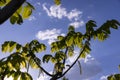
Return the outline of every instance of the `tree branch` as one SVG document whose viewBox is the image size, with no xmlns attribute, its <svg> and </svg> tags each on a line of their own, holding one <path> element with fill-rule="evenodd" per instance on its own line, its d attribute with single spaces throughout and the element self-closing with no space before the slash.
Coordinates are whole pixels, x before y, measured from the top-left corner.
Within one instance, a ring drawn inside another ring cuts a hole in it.
<svg viewBox="0 0 120 80">
<path fill-rule="evenodd" d="M 83 49 L 81 51 L 79 55 L 69 68 L 60 76 L 56 79 L 58 79 L 62 77 L 74 66 L 82 54 L 85 48 L 84 46 Z"/>
<path fill-rule="evenodd" d="M 53 75 L 47 72 L 44 68 L 39 65 L 37 66 L 45 73 L 49 76 L 53 77 Z"/>
<path fill-rule="evenodd" d="M 20 6 L 27 0 L 11 0 L 9 3 L 0 10 L 0 24 L 4 23 L 4 22 L 16 12 L 16 10 L 20 8 Z"/>
<path fill-rule="evenodd" d="M 49 76 L 53 77 L 53 75 L 47 72 L 44 68 L 40 66 L 40 63 L 35 60 L 36 58 L 35 54 L 34 57 L 32 57 L 38 66 L 43 72 Z"/>
<path fill-rule="evenodd" d="M 67 54 L 68 48 L 68 46 L 65 51 L 65 56 Z M 66 58 L 64 58 L 63 63 L 64 64 L 65 64 Z"/>
</svg>

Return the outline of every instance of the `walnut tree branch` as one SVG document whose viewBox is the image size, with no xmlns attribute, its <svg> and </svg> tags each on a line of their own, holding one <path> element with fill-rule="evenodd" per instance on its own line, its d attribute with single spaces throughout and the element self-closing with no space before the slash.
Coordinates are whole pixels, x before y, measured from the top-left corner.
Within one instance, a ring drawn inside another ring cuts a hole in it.
<svg viewBox="0 0 120 80">
<path fill-rule="evenodd" d="M 53 75 L 48 72 L 42 67 L 38 61 L 36 61 L 36 57 L 37 58 L 32 52 L 31 50 L 30 53 L 30 54 L 34 55 L 30 57 L 32 57 L 33 60 L 34 58 L 34 60 L 37 65 L 43 72 L 49 76 L 53 77 Z M 33 58 L 33 56 L 34 56 L 34 57 Z"/>
<path fill-rule="evenodd" d="M 74 66 L 82 54 L 85 48 L 84 46 L 80 53 L 76 59 L 72 64 L 61 76 L 57 77 L 57 79 L 61 78 L 62 77 Z"/>
</svg>

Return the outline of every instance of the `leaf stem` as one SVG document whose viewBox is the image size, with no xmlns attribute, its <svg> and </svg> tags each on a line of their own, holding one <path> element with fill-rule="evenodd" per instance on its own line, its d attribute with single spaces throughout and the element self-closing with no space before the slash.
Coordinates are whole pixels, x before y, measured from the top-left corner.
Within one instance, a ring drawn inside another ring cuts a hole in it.
<svg viewBox="0 0 120 80">
<path fill-rule="evenodd" d="M 68 47 L 67 47 L 65 51 L 65 55 L 67 55 Z M 66 58 L 64 58 L 63 63 L 64 64 L 65 64 Z"/>
</svg>

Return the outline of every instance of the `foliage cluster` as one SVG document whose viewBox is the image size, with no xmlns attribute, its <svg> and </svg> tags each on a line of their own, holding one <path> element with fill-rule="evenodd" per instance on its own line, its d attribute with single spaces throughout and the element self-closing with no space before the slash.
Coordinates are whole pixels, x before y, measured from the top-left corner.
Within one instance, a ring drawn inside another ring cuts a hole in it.
<svg viewBox="0 0 120 80">
<path fill-rule="evenodd" d="M 36 56 L 36 53 L 39 53 L 46 50 L 46 45 L 36 40 L 32 40 L 31 42 L 27 43 L 24 45 L 22 45 L 16 42 L 12 41 L 5 41 L 2 45 L 2 52 L 6 53 L 7 52 L 11 53 L 8 57 L 2 58 L 0 61 L 0 79 L 3 80 L 4 80 L 5 77 L 9 77 L 12 76 L 14 80 L 19 80 L 17 79 L 24 80 L 33 80 L 32 77 L 28 72 L 30 67 L 34 69 L 38 69 L 42 72 L 46 74 L 51 77 L 50 80 L 56 80 L 63 77 L 63 80 L 68 80 L 63 76 L 77 63 L 77 61 L 80 68 L 80 73 L 82 69 L 81 70 L 80 58 L 85 58 L 89 53 L 90 55 L 91 47 L 90 49 L 91 42 L 90 44 L 91 39 L 95 40 L 98 39 L 99 41 L 103 41 L 107 39 L 111 33 L 111 28 L 114 29 L 118 29 L 118 26 L 120 26 L 120 23 L 116 20 L 109 20 L 107 21 L 102 25 L 98 27 L 97 26 L 95 21 L 91 20 L 89 20 L 86 24 L 85 29 L 86 29 L 85 33 L 77 32 L 75 30 L 73 26 L 71 26 L 68 28 L 68 32 L 65 36 L 61 36 L 61 35 L 57 37 L 57 40 L 50 45 L 51 49 L 50 54 L 44 54 L 44 55 L 41 60 L 40 58 Z M 23 19 L 27 19 L 31 15 L 33 10 L 35 9 L 30 3 L 25 0 L 23 1 L 25 1 L 23 5 L 18 8 L 17 11 L 14 12 L 14 14 L 10 15 L 10 20 L 11 24 L 15 24 L 15 23 L 19 24 L 23 23 Z M 66 64 L 66 60 L 70 57 L 74 56 L 75 52 L 74 54 L 76 48 L 79 48 L 79 53 L 77 53 L 78 55 L 74 62 L 71 64 Z M 53 65 L 53 73 L 51 74 L 47 71 L 41 66 L 45 63 L 49 63 L 50 61 Z M 12 1 L 16 1 L 14 0 L 0 0 L 0 7 L 4 7 L 3 8 Z M 115 74 L 108 77 L 108 80 L 116 80 L 120 79 L 120 74 Z M 57 5 L 61 4 L 61 0 L 54 0 L 55 4 Z M 21 71 L 21 69 L 26 69 L 25 71 Z M 1 12 L 0 14 L 1 16 Z"/>
<path fill-rule="evenodd" d="M 111 32 L 110 33 L 110 28 L 117 29 L 120 24 L 118 21 L 114 20 L 110 20 L 104 23 L 104 24 L 97 28 L 96 22 L 92 20 L 91 20 L 86 23 L 86 31 L 84 34 L 80 32 L 76 32 L 73 26 L 70 26 L 66 35 L 67 36 L 58 36 L 57 40 L 50 45 L 51 49 L 50 54 L 43 54 L 45 55 L 41 59 L 36 56 L 36 53 L 39 53 L 46 50 L 46 48 L 45 44 L 41 43 L 38 42 L 40 41 L 34 40 L 30 41 L 32 42 L 27 43 L 24 45 L 22 45 L 16 42 L 12 41 L 5 41 L 2 45 L 2 52 L 7 52 L 12 53 L 7 57 L 0 60 L 0 75 L 1 73 L 0 77 L 2 78 L 11 76 L 16 80 L 19 78 L 22 80 L 32 80 L 32 78 L 30 74 L 28 73 L 29 67 L 33 68 L 37 69 L 36 68 L 50 76 L 52 78 L 49 80 L 56 80 L 65 76 L 65 75 L 78 61 L 80 69 L 81 72 L 81 65 L 79 59 L 81 58 L 85 58 L 90 52 L 91 51 L 90 44 L 91 39 L 95 40 L 98 39 L 99 41 L 103 41 L 107 39 Z M 53 73 L 54 74 L 51 74 L 45 70 L 42 66 L 42 64 L 46 63 L 50 63 L 48 62 L 52 62 L 54 66 Z M 66 60 L 74 55 L 75 48 L 79 48 L 80 52 L 79 50 L 78 56 L 72 64 L 66 64 Z M 27 71 L 23 72 L 20 70 L 22 69 L 25 68 L 26 70 Z"/>
</svg>

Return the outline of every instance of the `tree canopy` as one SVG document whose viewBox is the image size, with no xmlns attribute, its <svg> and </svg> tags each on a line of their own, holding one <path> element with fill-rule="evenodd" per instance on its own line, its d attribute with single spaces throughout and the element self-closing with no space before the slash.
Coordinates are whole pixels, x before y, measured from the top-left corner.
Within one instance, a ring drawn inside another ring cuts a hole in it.
<svg viewBox="0 0 120 80">
<path fill-rule="evenodd" d="M 65 77 L 65 76 L 70 69 L 77 63 L 78 63 L 80 72 L 82 72 L 82 67 L 80 62 L 80 58 L 84 58 L 89 54 L 90 54 L 91 49 L 90 45 L 91 45 L 90 41 L 92 40 L 96 40 L 103 41 L 107 39 L 110 36 L 111 32 L 111 28 L 114 29 L 118 29 L 119 25 L 120 27 L 120 22 L 119 22 L 116 20 L 112 19 L 107 21 L 100 26 L 97 26 L 96 22 L 94 20 L 90 20 L 86 23 L 85 28 L 86 29 L 85 33 L 79 32 L 76 31 L 73 26 L 70 26 L 66 35 L 64 36 L 60 36 L 62 35 L 57 36 L 57 40 L 50 45 L 51 50 L 50 51 L 49 50 L 50 54 L 44 54 L 44 56 L 42 56 L 42 58 L 37 57 L 36 54 L 46 50 L 47 48 L 47 46 L 45 44 L 41 43 L 37 40 L 33 40 L 30 42 L 28 42 L 24 45 L 22 45 L 16 42 L 12 41 L 5 41 L 2 45 L 2 49 L 0 50 L 4 53 L 8 52 L 11 53 L 10 55 L 0 60 L 0 79 L 3 80 L 4 80 L 5 77 L 9 77 L 12 76 L 14 80 L 19 80 L 17 79 L 24 80 L 33 80 L 32 75 L 29 74 L 29 68 L 37 69 L 41 71 L 41 73 L 45 73 L 46 75 L 50 76 L 50 80 L 56 80 L 62 78 L 64 79 L 62 80 L 67 80 Z M 0 8 L 1 6 L 0 13 L 0 25 L 8 19 L 10 19 L 11 24 L 22 24 L 24 19 L 25 19 L 29 18 L 32 13 L 33 10 L 35 9 L 33 5 L 25 0 L 0 0 Z M 77 57 L 72 64 L 66 64 L 66 60 L 70 57 L 74 56 L 75 53 L 74 52 L 77 47 L 79 50 L 78 56 Z M 52 74 L 50 73 L 43 67 L 41 66 L 45 63 L 52 63 L 54 67 L 53 68 L 53 72 Z M 116 80 L 120 79 L 120 74 L 116 74 L 108 76 L 108 80 Z M 54 0 L 54 3 L 57 5 L 61 4 L 61 0 Z M 21 71 L 21 69 L 24 69 L 25 67 L 26 71 Z"/>
<path fill-rule="evenodd" d="M 61 36 L 61 35 L 57 37 L 57 40 L 50 45 L 51 49 L 50 54 L 43 54 L 45 55 L 41 59 L 36 56 L 36 53 L 40 53 L 42 51 L 46 50 L 46 48 L 45 44 L 41 43 L 40 42 L 36 40 L 32 40 L 31 42 L 27 43 L 24 45 L 22 45 L 16 42 L 12 41 L 5 41 L 2 45 L 2 52 L 7 53 L 5 52 L 13 53 L 6 57 L 0 60 L 0 75 L 1 73 L 0 78 L 3 80 L 4 80 L 4 77 L 9 77 L 11 76 L 16 80 L 19 78 L 22 80 L 33 80 L 31 75 L 28 72 L 30 67 L 34 69 L 35 68 L 39 69 L 44 73 L 51 77 L 50 80 L 56 80 L 65 76 L 66 73 L 77 63 L 79 64 L 80 70 L 81 72 L 81 69 L 80 58 L 84 58 L 89 54 L 90 54 L 91 49 L 90 47 L 91 43 L 90 42 L 92 38 L 94 40 L 99 39 L 97 40 L 102 41 L 106 40 L 111 33 L 110 28 L 114 29 L 118 29 L 118 26 L 120 26 L 120 24 L 118 21 L 114 20 L 109 20 L 99 27 L 97 28 L 96 22 L 92 20 L 91 20 L 86 23 L 86 31 L 84 34 L 80 32 L 76 32 L 73 26 L 70 26 L 68 29 L 68 34 L 67 32 L 66 36 Z M 77 57 L 74 62 L 70 65 L 71 64 L 66 64 L 66 61 L 68 58 L 73 56 L 75 49 L 75 48 L 79 48 L 80 51 L 79 52 Z M 51 75 L 47 70 L 46 72 L 45 68 L 41 66 L 45 63 L 49 63 L 50 62 L 54 65 L 53 69 L 53 73 Z M 24 68 L 26 68 L 26 70 L 27 71 L 23 72 L 20 70 Z"/>
</svg>

